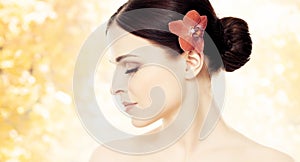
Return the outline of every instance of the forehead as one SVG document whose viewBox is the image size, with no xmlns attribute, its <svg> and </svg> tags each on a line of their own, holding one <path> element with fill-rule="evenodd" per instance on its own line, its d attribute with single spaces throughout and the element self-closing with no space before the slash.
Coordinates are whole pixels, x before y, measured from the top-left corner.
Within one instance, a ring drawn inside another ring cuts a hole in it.
<svg viewBox="0 0 300 162">
<path fill-rule="evenodd" d="M 140 37 L 134 35 L 126 31 L 120 27 L 114 22 L 115 23 L 112 23 L 108 30 L 107 35 L 108 40 L 110 45 L 109 48 L 111 55 L 112 58 L 116 58 L 120 56 L 128 54 L 132 54 L 132 52 L 145 47 L 154 46 L 154 43 Z"/>
</svg>

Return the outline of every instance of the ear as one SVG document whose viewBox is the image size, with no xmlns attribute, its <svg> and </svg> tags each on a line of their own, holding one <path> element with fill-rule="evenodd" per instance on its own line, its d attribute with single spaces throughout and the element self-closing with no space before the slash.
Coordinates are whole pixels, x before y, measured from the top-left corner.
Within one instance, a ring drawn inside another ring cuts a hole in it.
<svg viewBox="0 0 300 162">
<path fill-rule="evenodd" d="M 184 57 L 186 61 L 186 69 L 185 78 L 188 79 L 192 79 L 197 76 L 200 72 L 203 66 L 204 62 L 204 54 L 202 53 L 198 53 L 194 50 L 190 51 L 188 51 L 184 53 Z"/>
</svg>

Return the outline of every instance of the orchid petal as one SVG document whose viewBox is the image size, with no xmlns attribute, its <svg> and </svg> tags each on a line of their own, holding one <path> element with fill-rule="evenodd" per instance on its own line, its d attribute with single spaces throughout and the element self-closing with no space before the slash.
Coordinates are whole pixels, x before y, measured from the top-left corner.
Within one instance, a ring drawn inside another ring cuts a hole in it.
<svg viewBox="0 0 300 162">
<path fill-rule="evenodd" d="M 203 53 L 204 47 L 204 43 L 203 39 L 198 39 L 198 40 L 194 42 L 195 50 L 197 53 Z"/>
<path fill-rule="evenodd" d="M 186 26 L 194 26 L 198 24 L 201 20 L 201 16 L 200 15 L 197 11 L 193 10 L 190 11 L 184 16 L 183 21 Z"/>
<path fill-rule="evenodd" d="M 177 20 L 179 21 L 174 21 L 169 23 L 169 28 L 170 32 L 178 36 L 182 36 L 186 35 L 189 31 L 189 29 L 185 25 L 182 20 Z"/>
<path fill-rule="evenodd" d="M 179 41 L 180 47 L 181 47 L 183 51 L 190 51 L 194 49 L 193 42 L 191 39 L 185 38 L 185 39 L 181 37 L 179 37 Z"/>
<path fill-rule="evenodd" d="M 201 16 L 201 21 L 200 19 L 199 25 L 203 28 L 201 29 L 205 30 L 207 26 L 207 16 Z"/>
</svg>

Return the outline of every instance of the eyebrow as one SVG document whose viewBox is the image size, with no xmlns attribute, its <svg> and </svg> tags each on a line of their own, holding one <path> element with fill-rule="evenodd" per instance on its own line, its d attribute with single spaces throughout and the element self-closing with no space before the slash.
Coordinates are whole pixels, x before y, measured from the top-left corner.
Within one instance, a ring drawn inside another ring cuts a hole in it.
<svg viewBox="0 0 300 162">
<path fill-rule="evenodd" d="M 120 56 L 115 59 L 116 62 L 119 62 L 123 59 L 129 57 L 138 57 L 136 56 L 137 55 L 128 54 Z"/>
</svg>

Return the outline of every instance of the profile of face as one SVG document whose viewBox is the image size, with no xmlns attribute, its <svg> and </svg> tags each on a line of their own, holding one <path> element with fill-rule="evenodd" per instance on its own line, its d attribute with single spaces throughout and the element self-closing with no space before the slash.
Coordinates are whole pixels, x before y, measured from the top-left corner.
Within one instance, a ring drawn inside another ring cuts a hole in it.
<svg viewBox="0 0 300 162">
<path fill-rule="evenodd" d="M 134 35 L 127 32 L 114 23 L 113 23 L 108 30 L 107 36 L 109 41 L 112 43 L 109 49 L 111 54 L 110 60 L 116 65 L 113 80 L 111 86 L 111 92 L 113 96 L 118 98 L 118 104 L 123 112 L 131 116 L 132 122 L 135 127 L 144 127 L 149 125 L 162 118 L 164 123 L 169 123 L 173 121 L 180 109 L 183 101 L 186 95 L 186 86 L 191 78 L 190 73 L 191 65 L 187 62 L 186 55 L 181 55 L 175 54 L 176 52 L 161 46 L 143 38 Z M 138 119 L 134 117 L 133 106 L 143 110 L 148 109 L 152 109 L 151 117 L 146 119 Z M 164 98 L 158 97 L 160 95 L 152 95 L 150 98 L 150 92 L 155 87 L 159 87 L 164 93 Z M 154 108 L 152 105 L 156 102 L 161 102 L 164 104 L 159 108 Z"/>
</svg>

